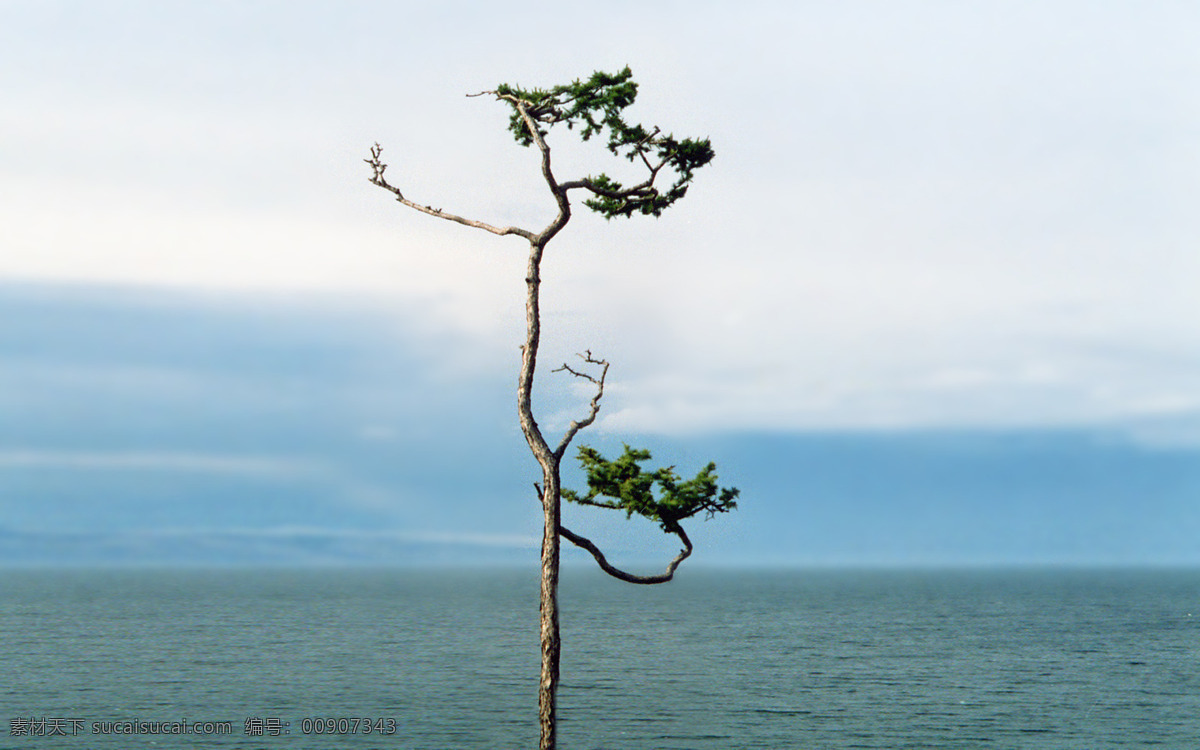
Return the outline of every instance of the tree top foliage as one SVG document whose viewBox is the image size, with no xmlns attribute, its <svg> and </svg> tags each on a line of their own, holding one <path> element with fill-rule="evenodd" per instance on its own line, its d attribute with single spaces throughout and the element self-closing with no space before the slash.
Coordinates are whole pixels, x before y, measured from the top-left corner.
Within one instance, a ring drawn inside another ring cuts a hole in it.
<svg viewBox="0 0 1200 750">
<path fill-rule="evenodd" d="M 512 107 L 508 128 L 523 147 L 536 141 L 526 117 L 535 124 L 540 139 L 555 125 L 564 122 L 569 130 L 578 127 L 582 139 L 586 141 L 597 135 L 607 135 L 606 146 L 611 153 L 631 161 L 641 161 L 650 173 L 648 179 L 639 184 L 627 186 L 602 173 L 586 177 L 579 186 L 589 189 L 596 196 L 585 201 L 585 205 L 609 219 L 620 216 L 628 218 L 636 213 L 656 216 L 685 195 L 695 172 L 713 159 L 714 155 L 709 139 L 682 139 L 626 121 L 623 111 L 636 101 L 638 87 L 628 66 L 616 74 L 597 71 L 585 81 L 578 80 L 548 89 L 525 89 L 509 84 L 500 84 L 493 93 Z M 676 179 L 662 191 L 653 185 L 663 167 L 670 167 Z"/>
<path fill-rule="evenodd" d="M 735 499 L 741 492 L 735 488 L 719 488 L 715 463 L 709 463 L 692 479 L 683 482 L 672 466 L 648 471 L 643 470 L 639 462 L 651 460 L 650 450 L 630 448 L 626 443 L 622 457 L 610 461 L 589 446 L 579 446 L 578 458 L 587 475 L 588 492 L 583 495 L 569 489 L 562 489 L 562 497 L 574 503 L 625 511 L 628 519 L 635 513 L 658 523 L 664 531 L 676 533 L 680 521 L 704 512 L 706 517 L 736 509 Z"/>
</svg>

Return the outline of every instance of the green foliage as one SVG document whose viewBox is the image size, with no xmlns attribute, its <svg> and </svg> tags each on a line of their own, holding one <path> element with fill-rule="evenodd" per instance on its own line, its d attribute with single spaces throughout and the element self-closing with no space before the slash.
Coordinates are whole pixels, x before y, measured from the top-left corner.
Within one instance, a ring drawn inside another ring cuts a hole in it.
<svg viewBox="0 0 1200 750">
<path fill-rule="evenodd" d="M 508 126 L 518 143 L 529 147 L 535 140 L 517 106 L 519 100 L 543 136 L 552 125 L 564 122 L 570 130 L 579 125 L 581 138 L 586 141 L 599 134 L 607 133 L 606 146 L 612 154 L 643 163 L 649 171 L 649 178 L 641 184 L 626 186 L 603 173 L 587 177 L 584 183 L 597 196 L 584 202 L 586 206 L 608 218 L 629 217 L 636 213 L 656 216 L 685 195 L 695 172 L 713 159 L 714 153 L 708 139 L 682 139 L 624 121 L 623 113 L 636 99 L 638 87 L 628 66 L 615 75 L 598 71 L 585 81 L 578 80 L 549 89 L 526 89 L 506 84 L 499 85 L 494 93 L 513 107 Z M 662 191 L 653 185 L 662 167 L 670 167 L 676 177 L 671 186 Z"/>
<path fill-rule="evenodd" d="M 639 462 L 651 460 L 650 451 L 625 445 L 623 455 L 615 460 L 607 460 L 597 451 L 587 446 L 579 447 L 578 458 L 587 475 L 588 492 L 585 496 L 564 488 L 561 493 L 563 498 L 576 503 L 626 511 L 627 518 L 636 513 L 660 524 L 664 531 L 674 532 L 681 520 L 705 511 L 706 517 L 736 509 L 737 488 L 718 488 L 715 463 L 710 463 L 692 479 L 683 482 L 672 466 L 644 472 Z M 658 494 L 653 490 L 656 484 L 659 489 Z"/>
</svg>

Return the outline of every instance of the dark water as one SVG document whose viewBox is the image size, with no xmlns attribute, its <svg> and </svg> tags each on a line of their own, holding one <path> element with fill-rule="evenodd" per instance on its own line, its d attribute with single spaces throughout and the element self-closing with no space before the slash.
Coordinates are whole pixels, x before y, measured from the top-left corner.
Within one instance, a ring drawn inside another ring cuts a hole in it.
<svg viewBox="0 0 1200 750">
<path fill-rule="evenodd" d="M 1200 572 L 818 572 L 750 573 L 687 571 L 668 586 L 638 587 L 567 569 L 562 594 L 564 651 L 559 745 L 565 750 L 767 748 L 1200 748 Z M 399 749 L 536 748 L 537 596 L 535 572 L 308 571 L 10 572 L 0 573 L 0 705 L 6 724 L 0 747 L 136 750 L 147 748 Z M 230 722 L 227 735 L 99 734 L 92 722 Z M 372 732 L 331 736 L 305 719 L 371 719 Z M 58 725 L 68 736 L 40 736 Z"/>
</svg>

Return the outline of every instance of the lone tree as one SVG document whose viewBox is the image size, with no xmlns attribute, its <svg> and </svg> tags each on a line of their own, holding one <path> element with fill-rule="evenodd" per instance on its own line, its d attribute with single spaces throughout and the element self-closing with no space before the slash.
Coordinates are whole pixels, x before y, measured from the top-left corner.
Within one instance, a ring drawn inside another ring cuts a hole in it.
<svg viewBox="0 0 1200 750">
<path fill-rule="evenodd" d="M 366 162 L 374 169 L 370 182 L 392 193 L 397 201 L 420 212 L 502 236 L 514 235 L 529 242 L 526 278 L 526 333 L 517 391 L 519 421 L 528 444 L 542 471 L 542 482 L 534 484 L 545 514 L 541 555 L 541 668 L 539 694 L 540 750 L 554 750 L 556 742 L 556 693 L 559 676 L 560 642 L 557 599 L 561 536 L 589 552 L 606 573 L 633 584 L 655 584 L 670 581 L 679 565 L 694 549 L 680 522 L 704 512 L 706 516 L 735 509 L 738 489 L 718 487 L 715 463 L 710 463 L 693 478 L 685 481 L 670 467 L 647 471 L 640 465 L 651 458 L 650 452 L 625 446 L 623 455 L 612 461 L 587 446 L 580 447 L 577 455 L 587 475 L 588 492 L 582 494 L 561 487 L 560 468 L 565 452 L 578 432 L 596 421 L 610 364 L 586 350 L 578 370 L 565 363 L 556 370 L 590 382 L 596 388 L 585 416 L 570 423 L 557 445 L 551 448 L 536 421 L 531 402 L 540 336 L 540 265 L 547 245 L 571 219 L 571 192 L 584 191 L 584 205 L 608 219 L 644 214 L 656 217 L 685 195 L 696 171 L 710 162 L 714 154 L 708 140 L 684 139 L 626 122 L 623 111 L 636 100 L 637 86 L 628 67 L 615 74 L 596 72 L 589 79 L 547 89 L 525 89 L 505 84 L 473 96 L 490 95 L 510 108 L 509 130 L 521 146 L 536 146 L 541 156 L 541 173 L 557 205 L 557 216 L 539 232 L 512 226 L 502 227 L 462 217 L 409 199 L 386 179 L 381 147 L 375 143 Z M 561 524 L 561 498 L 581 505 L 624 511 L 628 519 L 635 513 L 659 524 L 664 532 L 678 536 L 684 547 L 660 575 L 638 576 L 613 566 L 594 543 Z M 644 180 L 627 186 L 603 173 L 561 182 L 552 171 L 548 132 L 559 123 L 576 130 L 585 142 L 595 136 L 605 137 L 608 151 L 646 169 Z"/>
</svg>

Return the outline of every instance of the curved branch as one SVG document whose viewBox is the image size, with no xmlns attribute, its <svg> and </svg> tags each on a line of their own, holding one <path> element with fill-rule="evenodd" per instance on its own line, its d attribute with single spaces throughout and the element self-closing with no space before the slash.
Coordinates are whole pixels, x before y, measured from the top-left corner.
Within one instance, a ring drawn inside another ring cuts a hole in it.
<svg viewBox="0 0 1200 750">
<path fill-rule="evenodd" d="M 612 510 L 625 510 L 622 506 L 614 502 L 605 503 L 603 502 L 597 502 L 585 496 L 577 495 L 570 499 L 577 504 Z"/>
<path fill-rule="evenodd" d="M 642 156 L 649 174 L 647 178 L 638 184 L 616 190 L 611 189 L 597 183 L 596 179 L 591 176 L 562 183 L 562 190 L 571 190 L 583 188 L 599 196 L 617 199 L 631 197 L 639 197 L 651 194 L 656 194 L 658 191 L 654 184 L 660 172 L 667 164 L 666 159 L 653 166 L 645 159 L 644 154 Z"/>
<path fill-rule="evenodd" d="M 612 189 L 598 183 L 595 178 L 590 177 L 569 181 L 560 185 L 564 191 L 568 191 L 583 188 L 598 196 L 615 200 L 627 200 L 631 198 L 647 198 L 660 195 L 655 183 L 660 172 L 669 162 L 669 158 L 663 158 L 656 164 L 652 164 L 646 155 L 646 146 L 658 143 L 653 138 L 658 135 L 659 129 L 655 128 L 654 132 L 647 135 L 643 141 L 635 145 L 634 153 L 640 158 L 648 173 L 647 178 L 636 185 Z"/>
<path fill-rule="evenodd" d="M 374 172 L 369 181 L 373 184 L 392 192 L 400 203 L 426 214 L 490 232 L 501 236 L 510 235 L 516 235 L 531 241 L 536 237 L 532 232 L 514 226 L 498 227 L 479 221 L 469 219 L 426 205 L 418 204 L 404 197 L 400 190 L 388 183 L 383 175 L 388 165 L 381 162 L 380 158 L 382 150 L 377 142 L 371 149 L 371 158 L 363 161 L 372 166 Z"/>
<path fill-rule="evenodd" d="M 598 184 L 590 178 L 567 182 L 562 185 L 564 190 L 585 189 L 598 196 L 618 200 L 625 200 L 631 198 L 646 198 L 658 195 L 658 190 L 653 185 L 654 178 L 651 178 L 631 187 L 615 190 L 610 189 Z"/>
<path fill-rule="evenodd" d="M 637 576 L 624 571 L 611 565 L 602 552 L 596 545 L 586 538 L 576 534 L 560 524 L 558 529 L 561 534 L 574 544 L 590 552 L 603 570 L 611 576 L 630 583 L 639 584 L 659 584 L 672 580 L 675 571 L 680 563 L 690 555 L 693 549 L 692 543 L 682 528 L 676 524 L 672 530 L 683 542 L 685 547 L 668 565 L 663 574 L 648 576 Z"/>
</svg>

